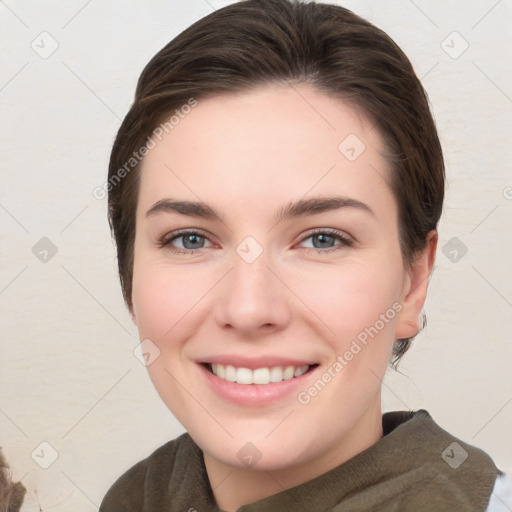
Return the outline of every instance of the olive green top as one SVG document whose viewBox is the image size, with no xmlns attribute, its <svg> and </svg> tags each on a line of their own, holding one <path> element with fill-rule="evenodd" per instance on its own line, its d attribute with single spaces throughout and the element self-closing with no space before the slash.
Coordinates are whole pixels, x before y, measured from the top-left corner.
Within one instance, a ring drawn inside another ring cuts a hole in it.
<svg viewBox="0 0 512 512">
<path fill-rule="evenodd" d="M 501 473 L 486 452 L 457 439 L 439 427 L 425 409 L 414 412 L 391 412 L 383 415 L 383 436 L 377 443 L 340 465 L 310 481 L 239 508 L 237 512 L 423 512 L 485 512 L 497 477 Z M 99 512 L 223 512 L 216 504 L 207 475 L 201 450 L 187 433 L 159 448 L 147 458 L 136 464 L 118 479 L 105 496 Z"/>
</svg>

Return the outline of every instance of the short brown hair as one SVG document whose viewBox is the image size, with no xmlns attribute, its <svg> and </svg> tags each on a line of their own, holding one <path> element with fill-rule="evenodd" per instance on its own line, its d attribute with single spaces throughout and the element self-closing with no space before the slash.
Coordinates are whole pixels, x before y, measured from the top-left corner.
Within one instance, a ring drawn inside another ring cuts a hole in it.
<svg viewBox="0 0 512 512">
<path fill-rule="evenodd" d="M 245 0 L 215 11 L 191 25 L 157 53 L 145 67 L 138 81 L 134 101 L 119 130 L 112 150 L 109 167 L 108 212 L 110 226 L 116 243 L 120 278 L 125 302 L 131 311 L 134 255 L 135 220 L 138 192 L 139 164 L 133 161 L 133 170 L 126 172 L 126 165 L 160 123 L 192 98 L 198 100 L 224 93 L 246 91 L 263 84 L 274 82 L 288 83 L 307 82 L 323 92 L 358 106 L 373 119 L 385 141 L 392 169 L 391 186 L 398 205 L 400 246 L 405 265 L 410 265 L 418 251 L 424 248 L 429 231 L 436 228 L 442 209 L 445 176 L 442 151 L 426 94 L 407 57 L 387 34 L 359 16 L 339 6 L 290 0 Z M 395 365 L 408 348 L 413 338 L 396 340 L 393 352 Z"/>
</svg>

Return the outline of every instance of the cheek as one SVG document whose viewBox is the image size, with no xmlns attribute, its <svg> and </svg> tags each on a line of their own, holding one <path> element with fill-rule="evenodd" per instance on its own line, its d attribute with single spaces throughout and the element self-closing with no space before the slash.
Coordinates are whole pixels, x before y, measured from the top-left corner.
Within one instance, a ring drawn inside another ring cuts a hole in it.
<svg viewBox="0 0 512 512">
<path fill-rule="evenodd" d="M 193 271 L 190 276 L 183 270 L 172 269 L 143 256 L 135 260 L 133 280 L 133 301 L 140 341 L 148 339 L 158 347 L 159 354 L 147 368 L 150 379 L 161 398 L 179 421 L 184 422 L 190 413 L 189 409 L 191 405 L 180 384 L 189 381 L 184 364 L 186 358 L 184 352 L 186 342 L 197 327 L 194 317 L 194 306 L 204 294 L 206 290 L 199 290 L 198 285 L 201 281 L 200 276 L 193 278 Z"/>
<path fill-rule="evenodd" d="M 339 266 L 326 269 L 322 271 L 309 274 L 305 272 L 300 274 L 300 279 L 296 277 L 292 288 L 301 292 L 297 294 L 305 298 L 304 302 L 315 312 L 331 332 L 336 340 L 350 340 L 366 328 L 372 326 L 380 319 L 381 315 L 387 315 L 386 329 L 391 323 L 396 315 L 393 306 L 399 298 L 399 288 L 396 283 L 400 282 L 401 277 L 400 270 L 396 265 L 381 265 L 383 261 L 376 263 L 372 260 L 358 261 L 354 259 Z"/>
<path fill-rule="evenodd" d="M 314 287 L 325 292 L 315 294 L 318 298 L 315 308 L 323 322 L 328 325 L 331 332 L 328 339 L 331 349 L 330 360 L 324 369 L 326 379 L 329 383 L 317 398 L 310 399 L 319 414 L 323 414 L 329 403 L 336 403 L 339 407 L 339 411 L 332 414 L 341 422 L 345 421 L 343 415 L 348 411 L 358 411 L 365 407 L 379 392 L 382 379 L 387 369 L 395 337 L 395 327 L 400 307 L 397 283 L 401 275 L 399 266 L 388 266 L 386 271 L 367 261 L 367 264 L 355 263 L 333 272 L 329 279 L 318 280 L 307 282 L 310 289 L 304 291 L 311 296 Z M 324 388 L 320 382 L 318 389 Z"/>
<path fill-rule="evenodd" d="M 160 262 L 151 261 L 149 258 L 135 257 L 133 281 L 133 303 L 140 337 L 154 339 L 157 344 L 164 338 L 175 337 L 172 332 L 180 326 L 181 320 L 185 319 L 194 306 L 207 291 L 205 281 L 195 268 L 188 269 L 172 268 Z"/>
<path fill-rule="evenodd" d="M 137 320 L 137 325 L 141 339 L 144 338 L 150 338 L 156 342 L 162 335 L 167 330 L 171 328 L 173 319 L 169 317 L 169 311 L 173 311 L 172 306 L 173 296 L 167 288 L 166 283 L 163 283 L 155 274 L 154 269 L 149 266 L 141 269 L 142 266 L 135 266 L 134 270 L 133 287 L 133 300 L 134 310 Z"/>
</svg>

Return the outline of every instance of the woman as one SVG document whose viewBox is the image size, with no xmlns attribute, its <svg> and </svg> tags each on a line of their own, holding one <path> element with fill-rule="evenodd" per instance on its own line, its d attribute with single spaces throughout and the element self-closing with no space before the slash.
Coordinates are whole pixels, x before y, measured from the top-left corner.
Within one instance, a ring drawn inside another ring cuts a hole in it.
<svg viewBox="0 0 512 512">
<path fill-rule="evenodd" d="M 195 23 L 163 48 L 147 65 L 138 82 L 134 104 L 122 124 L 113 147 L 109 170 L 109 220 L 115 237 L 124 298 L 138 329 L 148 372 L 163 401 L 188 431 L 127 471 L 109 490 L 100 508 L 102 512 L 146 510 L 248 511 L 396 511 L 486 511 L 499 471 L 486 453 L 443 431 L 424 410 L 381 414 L 381 384 L 389 362 L 396 365 L 421 327 L 419 319 L 435 257 L 444 192 L 444 168 L 442 152 L 425 93 L 406 56 L 385 33 L 342 7 L 284 0 L 248 0 L 221 9 Z"/>
</svg>

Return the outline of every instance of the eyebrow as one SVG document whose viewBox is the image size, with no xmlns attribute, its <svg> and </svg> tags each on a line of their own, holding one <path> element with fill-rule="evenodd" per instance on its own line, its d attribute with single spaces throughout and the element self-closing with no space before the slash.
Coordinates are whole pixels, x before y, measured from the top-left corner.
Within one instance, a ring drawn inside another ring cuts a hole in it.
<svg viewBox="0 0 512 512">
<path fill-rule="evenodd" d="M 366 204 L 358 200 L 352 198 L 341 196 L 329 196 L 327 197 L 316 197 L 298 200 L 283 207 L 277 212 L 274 221 L 278 223 L 284 220 L 318 214 L 343 208 L 351 208 L 368 213 L 374 217 L 376 216 L 373 210 Z M 221 214 L 210 206 L 202 202 L 182 201 L 178 201 L 166 198 L 158 201 L 146 212 L 146 217 L 150 217 L 162 213 L 173 213 L 212 220 L 217 220 L 224 222 Z"/>
</svg>

